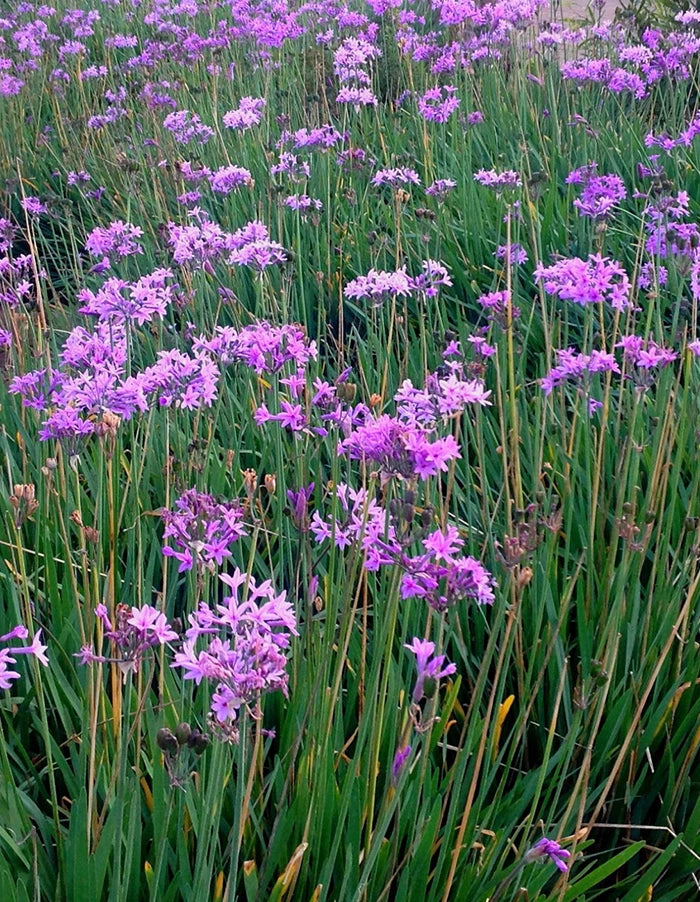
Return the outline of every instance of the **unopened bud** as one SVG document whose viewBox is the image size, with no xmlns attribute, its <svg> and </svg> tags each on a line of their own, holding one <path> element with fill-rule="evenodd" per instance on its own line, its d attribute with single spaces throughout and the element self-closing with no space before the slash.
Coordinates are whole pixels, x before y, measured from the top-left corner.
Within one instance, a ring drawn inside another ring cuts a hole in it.
<svg viewBox="0 0 700 902">
<path fill-rule="evenodd" d="M 516 585 L 519 590 L 523 589 L 531 582 L 533 575 L 533 570 L 529 567 L 520 567 L 515 577 Z"/>
<path fill-rule="evenodd" d="M 210 740 L 208 735 L 195 728 L 192 732 L 187 742 L 188 747 L 194 750 L 197 755 L 202 754 L 204 750 L 208 747 Z"/>
<path fill-rule="evenodd" d="M 39 505 L 35 498 L 35 488 L 33 484 L 14 484 L 12 493 L 9 497 L 9 501 L 14 510 L 14 521 L 16 526 L 20 527 L 25 520 L 30 517 L 35 512 Z"/>
<path fill-rule="evenodd" d="M 164 727 L 158 730 L 156 741 L 159 748 L 166 753 L 172 753 L 177 751 L 178 747 L 178 742 L 174 734 L 169 728 Z"/>
<path fill-rule="evenodd" d="M 178 745 L 182 746 L 187 744 L 192 732 L 190 724 L 186 722 L 181 722 L 176 728 L 174 732 Z"/>
<path fill-rule="evenodd" d="M 423 693 L 424 697 L 428 698 L 432 698 L 435 694 L 438 686 L 438 682 L 431 676 L 427 675 L 424 679 L 423 684 Z"/>
</svg>

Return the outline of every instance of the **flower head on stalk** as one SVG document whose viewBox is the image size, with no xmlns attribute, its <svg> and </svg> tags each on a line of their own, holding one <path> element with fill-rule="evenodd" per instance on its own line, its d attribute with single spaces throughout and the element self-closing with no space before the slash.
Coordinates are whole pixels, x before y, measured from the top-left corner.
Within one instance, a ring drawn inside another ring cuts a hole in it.
<svg viewBox="0 0 700 902">
<path fill-rule="evenodd" d="M 172 543 L 163 547 L 163 554 L 176 559 L 180 562 L 179 573 L 196 567 L 199 571 L 207 568 L 213 571 L 223 563 L 223 559 L 231 555 L 231 547 L 245 532 L 243 524 L 246 509 L 238 502 L 218 501 L 210 494 L 199 492 L 193 487 L 176 500 L 174 510 L 163 510 L 161 515 L 165 523 L 164 538 Z"/>
<path fill-rule="evenodd" d="M 90 646 L 83 646 L 80 652 L 76 654 L 82 664 L 97 663 L 117 663 L 125 680 L 129 673 L 139 671 L 141 663 L 150 648 L 176 640 L 179 636 L 172 628 L 163 613 L 150 605 L 144 605 L 140 608 L 119 603 L 116 607 L 113 623 L 104 604 L 98 604 L 95 610 L 95 614 L 104 627 L 104 635 L 112 644 L 115 654 L 109 657 L 96 654 Z"/>
<path fill-rule="evenodd" d="M 204 603 L 191 615 L 181 650 L 176 653 L 172 667 L 184 669 L 184 679 L 193 680 L 198 686 L 203 680 L 212 681 L 216 684 L 210 703 L 210 720 L 216 735 L 236 742 L 238 736 L 236 724 L 241 707 L 255 713 L 262 694 L 280 689 L 287 694 L 288 675 L 286 671 L 287 653 L 292 637 L 298 635 L 294 612 L 284 590 L 277 594 L 268 579 L 258 585 L 254 579 L 236 568 L 232 575 L 220 575 L 220 579 L 230 588 L 231 594 L 214 608 Z"/>
</svg>

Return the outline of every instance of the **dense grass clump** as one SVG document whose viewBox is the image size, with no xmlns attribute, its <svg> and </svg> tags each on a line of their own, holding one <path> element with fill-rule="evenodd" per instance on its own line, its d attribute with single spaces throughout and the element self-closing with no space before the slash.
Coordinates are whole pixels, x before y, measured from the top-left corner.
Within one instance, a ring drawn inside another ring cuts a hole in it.
<svg viewBox="0 0 700 902">
<path fill-rule="evenodd" d="M 270 3 L 265 0 L 60 0 L 15 4 L 0 16 L 0 507 L 0 897 L 4 900 L 475 900 L 678 900 L 695 898 L 700 857 L 700 570 L 699 341 L 700 280 L 698 67 L 700 12 L 630 7 L 614 25 L 598 18 L 570 27 L 546 0 Z"/>
</svg>

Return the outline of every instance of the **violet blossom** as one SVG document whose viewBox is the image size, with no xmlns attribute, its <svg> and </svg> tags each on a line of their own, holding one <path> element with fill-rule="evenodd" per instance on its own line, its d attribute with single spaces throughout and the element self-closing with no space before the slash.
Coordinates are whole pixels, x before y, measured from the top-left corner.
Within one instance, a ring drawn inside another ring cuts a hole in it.
<svg viewBox="0 0 700 902">
<path fill-rule="evenodd" d="M 435 643 L 415 637 L 410 644 L 407 643 L 403 646 L 416 655 L 417 676 L 412 695 L 412 702 L 417 705 L 425 698 L 431 698 L 437 690 L 437 684 L 440 679 L 455 673 L 457 669 L 454 663 L 445 664 L 446 655 L 435 655 Z"/>
<path fill-rule="evenodd" d="M 525 854 L 523 860 L 526 863 L 545 857 L 550 859 L 562 873 L 566 873 L 568 869 L 566 862 L 572 854 L 555 841 L 544 837 L 535 843 Z"/>
<path fill-rule="evenodd" d="M 216 684 L 211 700 L 211 719 L 213 725 L 231 729 L 229 737 L 235 739 L 234 724 L 242 708 L 250 710 L 255 707 L 263 694 L 278 690 L 287 695 L 288 675 L 286 671 L 287 655 L 292 636 L 297 636 L 296 620 L 292 606 L 286 599 L 286 592 L 276 593 L 269 579 L 258 585 L 254 578 L 236 568 L 231 576 L 221 574 L 220 578 L 232 592 L 213 608 L 203 602 L 188 618 L 189 624 L 182 647 L 175 655 L 171 667 L 184 670 L 184 680 L 192 680 L 198 685 L 205 680 Z"/>
<path fill-rule="evenodd" d="M 633 308 L 633 303 L 630 297 L 631 287 L 628 276 L 620 264 L 598 254 L 589 256 L 587 260 L 577 258 L 563 259 L 548 267 L 541 263 L 535 268 L 534 276 L 536 281 L 542 281 L 546 292 L 555 295 L 564 300 L 571 300 L 581 305 L 597 303 L 609 303 L 612 308 L 619 311 Z"/>
<path fill-rule="evenodd" d="M 46 655 L 47 646 L 41 643 L 41 628 L 35 634 L 30 644 L 26 646 L 11 646 L 0 649 L 0 689 L 10 689 L 13 683 L 19 679 L 21 674 L 17 671 L 10 668 L 16 664 L 16 655 L 34 655 L 43 666 L 48 666 L 48 659 Z M 0 637 L 0 642 L 4 643 L 14 639 L 26 640 L 28 636 L 28 629 L 21 624 Z"/>
<path fill-rule="evenodd" d="M 75 655 L 82 664 L 101 663 L 116 663 L 121 671 L 124 679 L 131 673 L 138 673 L 145 656 L 153 647 L 175 641 L 179 638 L 162 612 L 147 604 L 139 608 L 120 603 L 116 605 L 113 622 L 104 604 L 98 604 L 95 613 L 104 630 L 104 637 L 110 641 L 112 653 L 109 657 L 98 653 L 90 646 L 83 646 L 80 652 Z"/>
<path fill-rule="evenodd" d="M 232 552 L 232 545 L 246 533 L 243 523 L 245 516 L 245 509 L 239 502 L 219 501 L 209 494 L 200 492 L 193 488 L 183 493 L 175 502 L 174 509 L 161 511 L 161 516 L 165 524 L 164 539 L 171 542 L 163 547 L 163 554 L 180 562 L 178 573 L 196 568 L 200 570 L 208 569 L 213 572 Z"/>
</svg>

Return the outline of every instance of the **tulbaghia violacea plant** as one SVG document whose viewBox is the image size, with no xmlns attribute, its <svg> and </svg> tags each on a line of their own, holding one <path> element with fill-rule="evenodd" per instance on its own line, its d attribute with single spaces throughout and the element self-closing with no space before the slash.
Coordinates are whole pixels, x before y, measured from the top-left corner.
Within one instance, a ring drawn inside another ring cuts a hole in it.
<svg viewBox="0 0 700 902">
<path fill-rule="evenodd" d="M 280 689 L 286 696 L 288 684 L 287 663 L 291 637 L 298 635 L 293 607 L 286 599 L 286 591 L 277 593 L 268 579 L 258 585 L 254 578 L 236 568 L 232 575 L 221 574 L 220 579 L 231 591 L 220 604 L 213 606 L 203 603 L 188 617 L 189 623 L 181 649 L 176 652 L 171 666 L 184 671 L 184 680 L 192 680 L 198 685 L 204 681 L 214 685 L 210 708 L 210 724 L 215 735 L 228 740 L 238 741 L 238 718 L 243 708 L 258 720 L 261 715 L 259 701 L 263 694 Z"/>
</svg>

